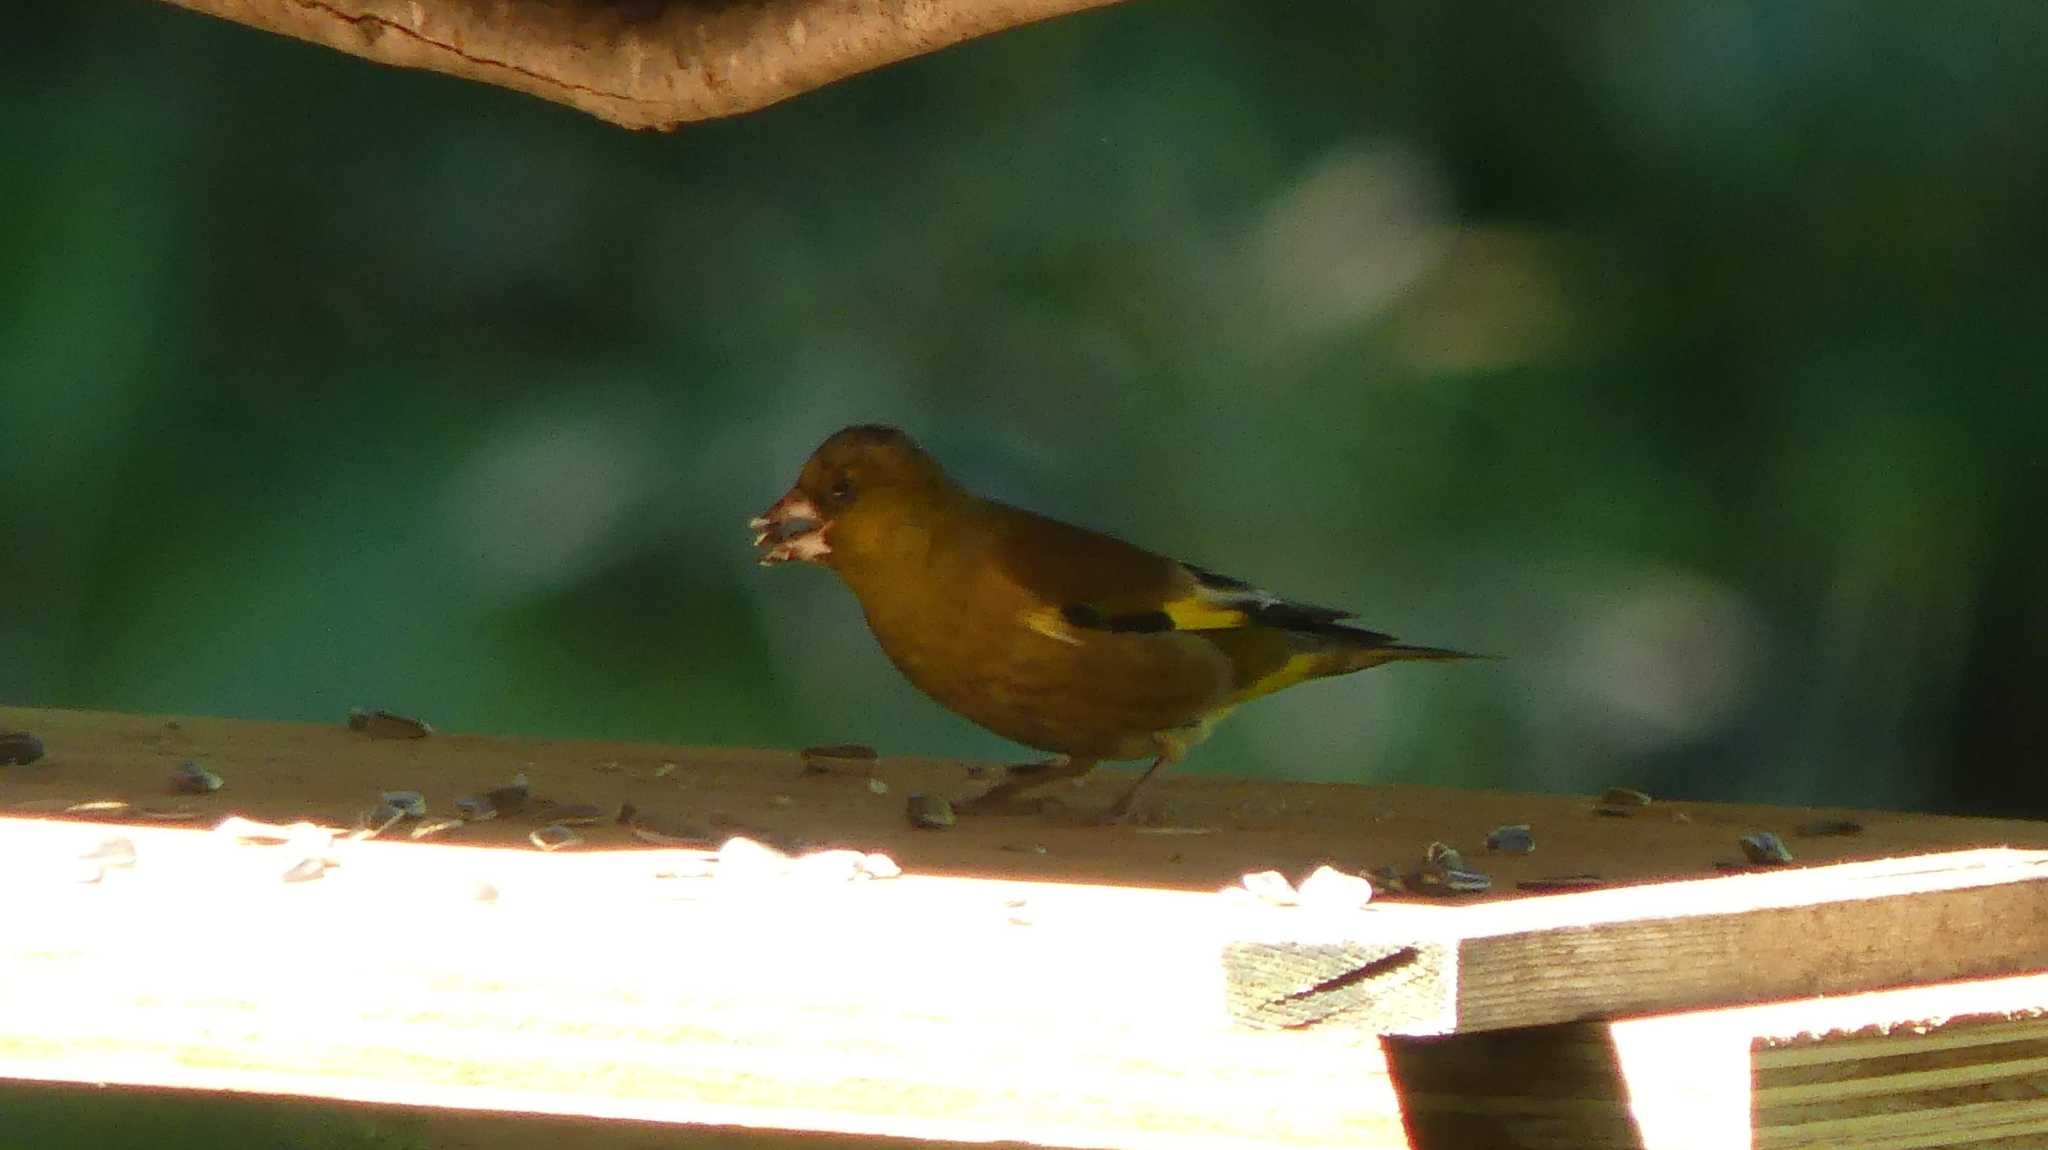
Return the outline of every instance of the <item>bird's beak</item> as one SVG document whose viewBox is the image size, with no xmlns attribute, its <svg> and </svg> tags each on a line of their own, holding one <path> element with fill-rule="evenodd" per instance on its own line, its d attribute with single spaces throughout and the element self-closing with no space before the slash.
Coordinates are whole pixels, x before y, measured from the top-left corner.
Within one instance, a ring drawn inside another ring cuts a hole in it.
<svg viewBox="0 0 2048 1150">
<path fill-rule="evenodd" d="M 751 520 L 749 526 L 756 532 L 753 545 L 764 549 L 758 561 L 765 566 L 793 560 L 819 563 L 831 550 L 825 534 L 831 523 L 823 518 L 814 503 L 799 490 L 792 489 L 765 512 Z"/>
</svg>

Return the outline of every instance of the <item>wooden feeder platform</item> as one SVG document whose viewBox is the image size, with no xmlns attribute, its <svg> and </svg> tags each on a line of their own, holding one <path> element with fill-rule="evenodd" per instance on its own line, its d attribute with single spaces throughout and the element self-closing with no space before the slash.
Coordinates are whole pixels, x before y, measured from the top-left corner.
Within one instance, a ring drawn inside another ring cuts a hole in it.
<svg viewBox="0 0 2048 1150">
<path fill-rule="evenodd" d="M 34 732 L 48 754 L 1 770 L 0 1078 L 250 1093 L 528 1116 L 559 1147 L 583 1133 L 711 1125 L 770 1141 L 796 1134 L 1089 1147 L 2048 1147 L 2048 823 L 1698 803 L 1603 804 L 1597 797 L 1172 778 L 1158 825 L 1091 825 L 1124 780 L 1111 771 L 1037 816 L 963 816 L 945 830 L 911 826 L 909 795 L 967 796 L 987 785 L 967 763 L 887 757 L 806 762 L 796 753 L 437 734 L 410 740 L 323 725 L 0 709 L 0 728 Z M 1491 889 L 1450 895 L 1415 880 L 1364 903 L 1241 881 L 1252 872 L 1416 870 L 1429 843 L 1454 845 Z M 408 819 L 367 840 L 346 834 L 388 789 L 422 792 L 433 820 L 523 773 L 525 806 L 414 841 Z M 540 851 L 528 836 L 566 812 L 595 818 L 566 850 Z M 1782 867 L 1748 864 L 1737 840 L 1774 831 L 1795 856 Z M 1533 853 L 1487 852 L 1489 830 L 1527 823 Z M 178 793 L 174 773 L 189 761 L 225 781 L 212 793 Z M 652 844 L 612 817 L 624 803 L 670 838 Z"/>
</svg>

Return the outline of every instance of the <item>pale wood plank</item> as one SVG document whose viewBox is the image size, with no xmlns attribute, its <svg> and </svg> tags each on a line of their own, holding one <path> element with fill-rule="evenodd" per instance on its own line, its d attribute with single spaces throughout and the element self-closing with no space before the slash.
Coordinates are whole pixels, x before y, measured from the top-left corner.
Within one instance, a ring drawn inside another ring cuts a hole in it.
<svg viewBox="0 0 2048 1150">
<path fill-rule="evenodd" d="M 1428 1034 L 1498 1029 L 1998 975 L 2048 966 L 2048 852 L 1994 849 L 1601 891 L 1464 907 L 1390 907 L 1337 924 L 1267 916 L 1265 935 L 1241 940 L 1225 950 L 1238 1016 L 1262 1025 L 1359 1025 L 1384 1033 Z"/>
<path fill-rule="evenodd" d="M 0 820 L 0 869 L 46 879 L 0 888 L 0 920 L 19 925 L 0 937 L 0 1076 L 295 1094 L 365 1101 L 979 1141 L 1015 1138 L 1058 1147 L 1403 1146 L 1399 1121 L 1377 1044 L 1344 1036 L 1260 1034 L 1233 1028 L 1223 1007 L 1216 917 L 1188 912 L 1220 903 L 1214 895 L 922 877 L 861 883 L 654 879 L 682 851 L 565 855 L 377 842 L 341 846 L 341 866 L 315 883 L 283 884 L 288 851 L 231 844 L 199 831 L 128 827 L 138 864 L 91 887 L 65 882 L 64 864 L 108 832 L 95 825 Z M 465 897 L 479 878 L 499 892 L 488 904 Z"/>
<path fill-rule="evenodd" d="M 277 879 L 288 860 L 191 830 L 0 819 L 0 868 L 31 880 L 0 887 L 0 959 L 0 1075 L 288 1093 L 383 1102 L 962 1140 L 1015 1139 L 1070 1146 L 1402 1146 L 1408 1140 L 1378 1034 L 1484 1033 L 1633 1012 L 1692 1012 L 1613 1023 L 1575 1046 L 1531 1049 L 1528 1075 L 1565 1093 L 1489 1092 L 1480 1078 L 1414 1089 L 1410 1108 L 1520 1121 L 1558 1145 L 1700 1146 L 1731 1098 L 1749 1098 L 1750 1062 L 1811 1031 L 1868 1043 L 1869 1027 L 1942 1026 L 1943 1050 L 1993 1051 L 1998 1043 L 1955 1043 L 1954 1020 L 1972 1012 L 2014 1026 L 2048 1006 L 2047 980 L 2007 979 L 1916 991 L 1880 989 L 1901 982 L 2039 969 L 2048 953 L 2048 851 L 1970 850 L 1552 896 L 1315 911 L 1217 895 L 1217 881 L 1279 859 L 1307 861 L 1367 849 L 1362 812 L 1391 795 L 1411 812 L 1389 818 L 1404 841 L 1472 826 L 1473 812 L 1417 789 L 1299 788 L 1191 779 L 1170 790 L 1182 818 L 1218 823 L 1215 834 L 1156 836 L 1043 820 L 982 820 L 939 835 L 900 823 L 901 792 L 961 778 L 960 764 L 882 761 L 892 798 L 881 804 L 861 779 L 804 778 L 789 755 L 449 737 L 376 744 L 327 727 L 9 711 L 0 724 L 38 727 L 54 750 L 44 765 L 0 771 L 0 806 L 102 796 L 78 788 L 114 786 L 133 799 L 275 814 L 346 810 L 383 787 L 419 786 L 439 803 L 528 769 L 540 791 L 568 799 L 661 799 L 765 824 L 765 833 L 892 849 L 918 874 L 866 884 L 654 879 L 688 853 L 603 850 L 551 855 L 470 845 L 354 844 L 327 879 L 290 887 Z M 1969 1082 L 1907 1078 L 1834 1096 L 1794 1096 L 1812 1123 L 1859 1122 L 1861 1114 L 1820 1108 L 1889 1101 L 1929 1115 L 1953 1104 L 1986 1146 L 2035 1129 L 2011 1098 L 1973 1096 L 2033 1080 L 1976 1058 L 1901 1067 L 1889 1048 L 1851 1049 L 1779 1085 L 1964 1070 Z M 1684 824 L 1594 819 L 1574 797 L 1479 796 L 1556 811 L 1559 848 L 1652 878 L 1660 848 L 1700 849 L 1699 824 L 1728 814 L 1697 803 Z M 1890 816 L 1889 830 L 1862 843 L 2027 842 L 2032 825 Z M 132 837 L 143 861 L 97 887 L 64 882 L 77 853 L 112 832 Z M 170 765 L 191 756 L 226 774 L 230 789 L 206 801 L 163 795 Z M 1232 824 L 1225 814 L 1252 800 L 1319 812 Z M 509 821 L 471 831 L 479 843 L 517 842 L 531 824 Z M 1288 997 L 1302 1029 L 1249 1030 Z M 1848 990 L 1876 993 L 1700 1011 L 1697 1007 Z M 1000 849 L 1022 835 L 1048 843 L 1045 856 Z M 499 893 L 489 904 L 468 897 L 480 877 Z M 1744 807 L 1739 820 L 1794 817 Z"/>
</svg>

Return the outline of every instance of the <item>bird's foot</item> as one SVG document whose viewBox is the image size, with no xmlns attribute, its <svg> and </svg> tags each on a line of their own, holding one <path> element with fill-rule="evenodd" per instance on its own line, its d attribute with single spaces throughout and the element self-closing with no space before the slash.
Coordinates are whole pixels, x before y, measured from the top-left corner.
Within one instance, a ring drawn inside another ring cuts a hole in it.
<svg viewBox="0 0 2048 1150">
<path fill-rule="evenodd" d="M 1173 821 L 1170 803 L 1157 798 L 1151 784 L 1153 773 L 1149 772 L 1094 821 L 1099 825 L 1108 826 L 1135 825 L 1154 828 L 1170 825 Z"/>
<path fill-rule="evenodd" d="M 1087 774 L 1094 766 L 1093 761 L 1076 761 L 1069 758 L 1057 758 L 1052 760 L 1010 765 L 1003 768 L 1003 780 L 979 796 L 954 804 L 956 812 L 969 814 L 1036 815 L 1064 809 L 1066 805 L 1057 798 L 1045 795 L 1029 795 L 1024 792 L 1036 791 L 1062 779 L 1077 779 Z"/>
</svg>

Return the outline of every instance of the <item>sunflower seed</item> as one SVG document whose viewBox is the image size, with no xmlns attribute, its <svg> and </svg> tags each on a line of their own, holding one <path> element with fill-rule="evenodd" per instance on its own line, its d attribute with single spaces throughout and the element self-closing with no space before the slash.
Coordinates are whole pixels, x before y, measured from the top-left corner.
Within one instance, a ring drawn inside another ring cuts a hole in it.
<svg viewBox="0 0 2048 1150">
<path fill-rule="evenodd" d="M 520 773 L 513 783 L 476 795 L 465 796 L 456 802 L 457 813 L 467 821 L 484 821 L 505 814 L 517 813 L 524 806 L 531 792 L 525 775 Z"/>
<path fill-rule="evenodd" d="M 670 761 L 661 763 L 657 769 L 653 772 L 653 777 L 657 779 L 664 778 L 674 773 L 678 768 L 678 763 Z"/>
<path fill-rule="evenodd" d="M 1789 849 L 1775 833 L 1762 831 L 1743 836 L 1738 842 L 1744 855 L 1751 863 L 1766 866 L 1784 865 L 1793 861 L 1793 856 Z"/>
<path fill-rule="evenodd" d="M 858 744 L 838 744 L 804 748 L 798 754 L 805 773 L 823 773 L 854 770 L 866 771 L 872 768 L 878 757 L 874 747 Z"/>
<path fill-rule="evenodd" d="M 1625 787 L 1611 787 L 1603 792 L 1599 800 L 1602 805 L 1626 807 L 1641 807 L 1651 805 L 1653 800 L 1647 792 Z"/>
<path fill-rule="evenodd" d="M 536 829 L 529 834 L 528 839 L 536 848 L 550 852 L 579 845 L 583 842 L 580 836 L 570 827 L 555 823 Z"/>
<path fill-rule="evenodd" d="M 710 846 L 715 839 L 715 832 L 709 827 L 685 817 L 651 812 L 642 812 L 628 804 L 622 807 L 621 819 L 635 837 L 655 845 L 674 846 Z"/>
<path fill-rule="evenodd" d="M 42 758 L 45 753 L 44 745 L 38 737 L 28 731 L 0 731 L 0 765 L 28 765 Z"/>
<path fill-rule="evenodd" d="M 1802 824 L 1795 828 L 1795 834 L 1804 837 L 1831 837 L 1860 835 L 1865 829 L 1863 824 L 1852 819 L 1840 818 L 1825 818 L 1810 821 Z"/>
<path fill-rule="evenodd" d="M 867 790 L 876 795 L 886 795 L 890 789 L 887 783 L 879 778 L 871 777 L 866 780 Z"/>
<path fill-rule="evenodd" d="M 1447 870 L 1463 869 L 1462 854 L 1455 848 L 1445 843 L 1438 841 L 1429 844 L 1425 851 L 1424 862 L 1426 866 Z"/>
<path fill-rule="evenodd" d="M 96 800 L 86 802 L 74 803 L 64 808 L 66 813 L 112 815 L 127 811 L 131 805 L 125 802 L 114 800 Z"/>
<path fill-rule="evenodd" d="M 183 808 L 141 807 L 134 812 L 140 817 L 154 821 L 171 822 L 191 821 L 202 817 L 199 811 Z"/>
<path fill-rule="evenodd" d="M 1483 873 L 1454 867 L 1433 867 L 1424 869 L 1418 876 L 1421 885 L 1426 889 L 1447 893 L 1475 893 L 1490 890 L 1492 885 L 1491 877 Z"/>
<path fill-rule="evenodd" d="M 424 818 L 427 812 L 426 800 L 420 792 L 407 790 L 381 792 L 380 802 L 398 810 L 406 816 L 414 818 Z"/>
<path fill-rule="evenodd" d="M 323 858 L 316 856 L 307 856 L 282 873 L 282 881 L 289 883 L 298 883 L 321 878 L 327 868 L 327 863 Z"/>
<path fill-rule="evenodd" d="M 929 829 L 948 829 L 955 825 L 955 815 L 951 803 L 942 797 L 920 794 L 909 795 L 906 807 L 908 817 L 914 827 Z"/>
<path fill-rule="evenodd" d="M 484 796 L 498 813 L 507 814 L 516 813 L 523 808 L 530 794 L 529 786 L 523 774 L 518 776 L 513 783 L 485 792 Z"/>
<path fill-rule="evenodd" d="M 218 791 L 223 785 L 223 781 L 219 775 L 191 761 L 180 763 L 173 773 L 173 789 L 181 793 L 202 794 Z"/>
<path fill-rule="evenodd" d="M 1410 887 L 1407 878 L 1398 868 L 1391 865 L 1385 865 L 1369 870 L 1365 875 L 1379 891 L 1386 893 L 1406 893 Z"/>
<path fill-rule="evenodd" d="M 1535 849 L 1531 829 L 1528 824 L 1511 824 L 1497 827 L 1488 834 L 1485 845 L 1488 851 L 1511 854 L 1529 854 Z"/>
<path fill-rule="evenodd" d="M 409 837 L 416 840 L 438 835 L 451 829 L 464 825 L 464 819 L 437 819 L 423 821 L 413 827 L 409 833 Z"/>
<path fill-rule="evenodd" d="M 868 877 L 876 879 L 889 879 L 899 877 L 902 873 L 902 869 L 890 855 L 876 852 L 864 854 L 859 865 L 861 872 Z"/>
<path fill-rule="evenodd" d="M 416 739 L 425 737 L 432 733 L 433 728 L 423 720 L 381 709 L 351 708 L 348 713 L 347 724 L 350 729 L 363 733 L 374 739 Z"/>
</svg>

